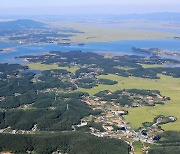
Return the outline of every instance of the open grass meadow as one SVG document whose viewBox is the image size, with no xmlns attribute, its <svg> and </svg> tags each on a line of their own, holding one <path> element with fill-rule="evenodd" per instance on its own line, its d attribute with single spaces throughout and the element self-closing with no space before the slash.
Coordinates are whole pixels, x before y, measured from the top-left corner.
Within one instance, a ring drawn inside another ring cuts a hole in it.
<svg viewBox="0 0 180 154">
<path fill-rule="evenodd" d="M 130 122 L 130 124 L 133 128 L 137 129 L 142 126 L 143 121 L 144 122 L 152 122 L 154 117 L 158 115 L 173 116 L 178 117 L 176 118 L 180 119 L 180 79 L 178 78 L 174 78 L 169 76 L 161 75 L 159 74 L 160 79 L 157 80 L 140 78 L 134 77 L 125 78 L 120 76 L 110 74 L 108 75 L 104 75 L 98 76 L 98 78 L 109 79 L 113 80 L 118 81 L 118 84 L 114 85 L 103 85 L 101 84 L 91 89 L 82 89 L 81 87 L 80 91 L 88 92 L 91 95 L 93 95 L 100 91 L 107 90 L 116 91 L 114 90 L 127 89 L 143 89 L 158 90 L 160 91 L 162 95 L 170 97 L 172 99 L 169 101 L 167 101 L 165 105 L 157 105 L 154 107 L 150 107 L 146 106 L 138 108 L 128 108 L 127 110 L 129 111 L 129 115 L 125 116 L 126 121 Z M 163 125 L 162 124 L 162 128 L 165 130 L 170 130 L 179 131 L 180 129 L 180 122 L 178 119 L 176 122 Z"/>
<path fill-rule="evenodd" d="M 60 67 L 56 64 L 46 65 L 48 64 L 35 63 L 31 63 L 27 65 L 31 70 L 42 70 L 40 71 L 55 69 L 63 69 L 68 71 L 72 73 L 73 73 L 77 72 L 75 71 L 78 70 L 78 67 Z"/>
<path fill-rule="evenodd" d="M 154 65 L 150 64 L 152 65 L 145 64 L 141 64 L 143 68 L 151 68 L 164 67 L 164 65 L 156 64 L 152 64 Z"/>
<path fill-rule="evenodd" d="M 142 151 L 143 146 L 141 142 L 135 142 L 137 141 L 133 142 L 133 144 L 134 150 L 136 154 L 143 154 L 143 149 Z"/>
</svg>

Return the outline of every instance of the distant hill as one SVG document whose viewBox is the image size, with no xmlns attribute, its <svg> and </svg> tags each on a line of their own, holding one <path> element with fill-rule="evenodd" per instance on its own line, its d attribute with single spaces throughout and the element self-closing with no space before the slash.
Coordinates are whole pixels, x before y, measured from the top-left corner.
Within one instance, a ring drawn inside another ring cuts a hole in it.
<svg viewBox="0 0 180 154">
<path fill-rule="evenodd" d="M 43 28 L 46 24 L 39 22 L 31 20 L 25 19 L 20 19 L 18 20 L 11 21 L 5 22 L 0 22 L 0 28 L 1 30 L 6 29 L 4 30 L 10 29 L 14 29 L 14 30 L 18 29 L 22 29 L 37 28 Z"/>
</svg>

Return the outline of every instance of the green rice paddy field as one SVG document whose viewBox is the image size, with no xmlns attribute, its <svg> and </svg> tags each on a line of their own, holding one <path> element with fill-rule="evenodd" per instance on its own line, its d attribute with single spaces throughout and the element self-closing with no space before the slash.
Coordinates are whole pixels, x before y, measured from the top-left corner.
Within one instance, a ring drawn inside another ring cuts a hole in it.
<svg viewBox="0 0 180 154">
<path fill-rule="evenodd" d="M 42 70 L 40 71 L 55 69 L 63 69 L 68 71 L 72 73 L 73 73 L 77 72 L 75 71 L 78 70 L 78 67 L 60 67 L 56 64 L 49 65 L 38 63 L 31 63 L 27 65 L 29 66 L 28 67 L 32 70 Z"/>
<path fill-rule="evenodd" d="M 129 114 L 130 115 L 125 116 L 126 121 L 130 122 L 131 126 L 136 129 L 140 127 L 141 127 L 143 122 L 152 122 L 154 117 L 158 115 L 162 115 L 169 116 L 171 115 L 176 117 L 180 120 L 180 80 L 179 78 L 175 78 L 163 75 L 159 75 L 160 79 L 156 80 L 133 77 L 126 78 L 115 75 L 110 74 L 108 75 L 104 75 L 98 76 L 98 78 L 109 79 L 113 80 L 118 81 L 118 84 L 114 85 L 103 85 L 101 84 L 94 88 L 90 89 L 81 89 L 79 90 L 87 92 L 91 95 L 93 95 L 100 91 L 105 90 L 109 90 L 113 91 L 123 89 L 135 89 L 133 88 L 139 89 L 143 89 L 158 90 L 160 91 L 162 95 L 170 97 L 172 99 L 169 101 L 167 101 L 165 105 L 156 105 L 155 107 L 151 107 L 147 106 L 136 108 L 128 108 Z M 180 129 L 180 123 L 178 119 L 176 122 L 166 124 L 161 127 L 165 130 L 172 130 L 179 131 Z"/>
</svg>

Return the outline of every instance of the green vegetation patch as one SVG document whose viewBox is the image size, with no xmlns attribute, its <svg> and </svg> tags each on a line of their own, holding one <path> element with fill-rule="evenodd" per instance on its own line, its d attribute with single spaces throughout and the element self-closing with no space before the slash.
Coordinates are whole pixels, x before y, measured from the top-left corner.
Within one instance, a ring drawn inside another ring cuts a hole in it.
<svg viewBox="0 0 180 154">
<path fill-rule="evenodd" d="M 68 71 L 72 73 L 75 73 L 78 69 L 78 67 L 61 67 L 56 64 L 47 64 L 35 63 L 31 63 L 27 65 L 31 70 L 40 70 L 42 71 L 46 70 L 59 69 L 63 69 Z"/>
<path fill-rule="evenodd" d="M 142 151 L 143 146 L 141 142 L 138 142 L 137 141 L 133 142 L 133 144 L 134 150 L 136 154 L 143 154 L 143 149 Z"/>
<path fill-rule="evenodd" d="M 151 154 L 167 154 L 171 153 L 175 154 L 179 154 L 180 150 L 180 134 L 179 132 L 167 131 L 159 135 L 161 138 L 159 142 L 160 145 L 153 148 L 148 152 Z"/>
<path fill-rule="evenodd" d="M 146 79 L 135 77 L 131 77 L 127 78 L 116 75 L 110 74 L 106 75 L 101 75 L 97 77 L 99 78 L 115 80 L 119 83 L 114 86 L 115 85 L 107 85 L 99 84 L 98 86 L 91 89 L 83 89 L 81 88 L 78 90 L 83 91 L 88 93 L 91 95 L 93 95 L 101 91 L 106 90 L 114 91 L 118 90 L 127 89 L 144 89 L 155 90 L 159 90 L 163 96 L 166 96 L 171 98 L 171 100 L 166 103 L 162 106 L 163 105 L 157 105 L 152 107 L 148 106 L 144 106 L 140 108 L 128 108 L 129 114 L 125 117 L 126 121 L 130 122 L 131 126 L 132 126 L 137 129 L 140 127 L 142 127 L 142 123 L 147 122 L 152 122 L 155 117 L 161 114 L 161 115 L 168 116 L 173 116 L 178 118 L 176 119 L 180 119 L 179 110 L 179 104 L 180 98 L 179 100 L 180 90 L 180 82 L 179 78 L 175 78 L 163 75 L 157 75 L 161 78 L 156 80 L 152 79 Z M 167 130 L 174 130 L 179 131 L 179 121 L 175 121 L 177 122 L 162 125 L 162 129 Z M 141 116 L 138 115 L 141 113 Z"/>
<path fill-rule="evenodd" d="M 74 154 L 76 153 L 81 154 L 92 154 L 90 153 L 97 154 L 103 153 L 120 154 L 128 154 L 129 152 L 129 146 L 124 142 L 120 140 L 107 138 L 99 138 L 89 134 L 80 132 L 71 132 L 67 133 L 62 133 L 39 134 L 31 135 L 16 135 L 4 134 L 0 134 L 0 151 L 10 151 L 14 153 L 26 153 L 29 151 L 33 151 L 39 154 L 50 154 L 53 152 L 58 151 L 63 153 Z"/>
</svg>

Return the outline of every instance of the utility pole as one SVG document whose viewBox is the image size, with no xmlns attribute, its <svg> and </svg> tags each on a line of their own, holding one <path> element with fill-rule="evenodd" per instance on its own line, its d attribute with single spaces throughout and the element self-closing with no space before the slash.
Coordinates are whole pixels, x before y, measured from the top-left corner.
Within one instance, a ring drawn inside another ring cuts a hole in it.
<svg viewBox="0 0 180 154">
<path fill-rule="evenodd" d="M 8 75 L 7 74 L 8 84 L 9 82 L 10 76 Z"/>
</svg>

